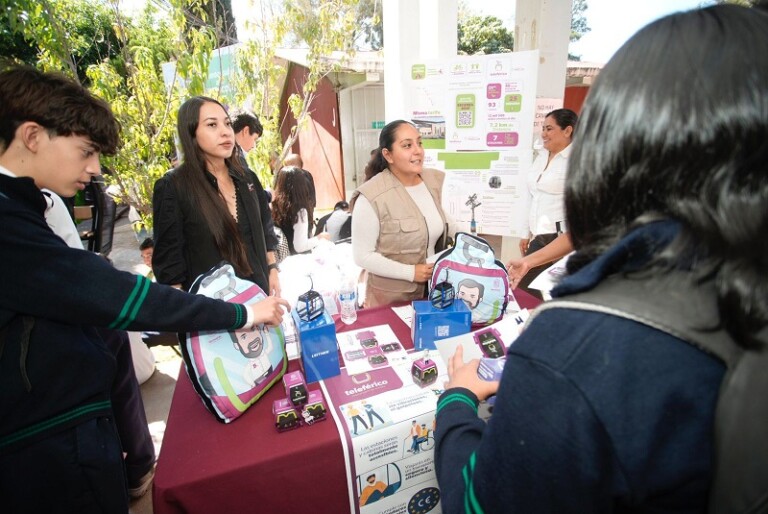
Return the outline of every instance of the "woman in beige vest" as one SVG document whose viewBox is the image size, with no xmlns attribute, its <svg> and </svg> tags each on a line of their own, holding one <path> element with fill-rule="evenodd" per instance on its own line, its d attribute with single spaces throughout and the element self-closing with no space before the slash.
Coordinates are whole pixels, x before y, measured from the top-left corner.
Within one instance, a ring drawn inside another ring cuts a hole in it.
<svg viewBox="0 0 768 514">
<path fill-rule="evenodd" d="M 373 160 L 375 175 L 353 193 L 352 243 L 355 263 L 367 271 L 365 307 L 369 307 L 423 298 L 426 294 L 426 284 L 431 276 L 433 264 L 425 262 L 428 257 L 445 248 L 447 232 L 446 218 L 441 205 L 441 192 L 444 175 L 441 171 L 423 168 L 424 152 L 419 132 L 410 122 L 398 120 L 390 123 L 382 129 L 379 139 L 379 147 Z"/>
</svg>

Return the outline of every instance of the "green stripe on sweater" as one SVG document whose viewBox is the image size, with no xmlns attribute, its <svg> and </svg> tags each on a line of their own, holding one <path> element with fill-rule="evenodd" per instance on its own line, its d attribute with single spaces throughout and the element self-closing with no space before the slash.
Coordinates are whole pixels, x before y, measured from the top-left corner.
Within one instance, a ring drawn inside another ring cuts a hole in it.
<svg viewBox="0 0 768 514">
<path fill-rule="evenodd" d="M 117 318 L 107 327 L 111 329 L 118 329 L 125 325 L 125 321 L 128 317 L 129 312 L 131 312 L 132 307 L 137 298 L 141 295 L 143 300 L 144 296 L 146 296 L 146 291 L 143 296 L 141 294 L 142 289 L 146 288 L 144 282 L 148 280 L 142 276 L 138 275 L 136 277 L 136 283 L 131 293 L 125 302 L 121 311 Z"/>
<path fill-rule="evenodd" d="M 89 413 L 111 408 L 111 404 L 109 400 L 97 402 L 81 406 L 18 431 L 8 435 L 0 439 L 0 450 L 4 447 L 33 436 L 39 433 L 58 425 L 64 424 L 72 420 L 85 415 Z"/>
<path fill-rule="evenodd" d="M 467 404 L 477 413 L 477 406 L 474 401 L 463 393 L 456 392 L 454 393 L 450 393 L 442 397 L 439 401 L 436 410 L 436 415 L 447 405 L 451 403 L 457 402 L 461 402 Z"/>
</svg>

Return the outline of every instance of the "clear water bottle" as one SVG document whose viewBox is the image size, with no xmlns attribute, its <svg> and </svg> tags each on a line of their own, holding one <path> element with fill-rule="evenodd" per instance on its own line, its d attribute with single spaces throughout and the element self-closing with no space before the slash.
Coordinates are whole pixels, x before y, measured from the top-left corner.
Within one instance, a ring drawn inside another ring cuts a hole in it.
<svg viewBox="0 0 768 514">
<path fill-rule="evenodd" d="M 340 316 L 342 322 L 348 325 L 354 323 L 357 319 L 357 314 L 356 310 L 357 306 L 357 284 L 355 278 L 344 275 L 342 278 L 339 294 Z"/>
</svg>

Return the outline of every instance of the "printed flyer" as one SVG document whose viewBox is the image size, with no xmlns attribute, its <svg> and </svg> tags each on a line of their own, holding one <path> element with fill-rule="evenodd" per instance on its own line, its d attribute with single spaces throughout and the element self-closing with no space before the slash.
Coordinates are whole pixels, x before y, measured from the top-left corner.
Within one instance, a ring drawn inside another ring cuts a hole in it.
<svg viewBox="0 0 768 514">
<path fill-rule="evenodd" d="M 350 511 L 355 514 L 440 513 L 440 495 L 434 471 L 434 436 L 436 403 L 448 374 L 445 365 L 437 352 L 405 352 L 388 326 L 384 325 L 338 334 L 341 352 L 365 352 L 377 346 L 387 358 L 386 364 L 379 367 L 364 363 L 369 359 L 357 358 L 347 362 L 357 371 L 364 367 L 364 371 L 351 374 L 347 368 L 342 368 L 341 375 L 323 381 L 322 386 L 332 414 L 339 428 L 347 462 L 350 497 Z M 395 344 L 401 348 L 386 352 L 381 346 Z"/>
</svg>

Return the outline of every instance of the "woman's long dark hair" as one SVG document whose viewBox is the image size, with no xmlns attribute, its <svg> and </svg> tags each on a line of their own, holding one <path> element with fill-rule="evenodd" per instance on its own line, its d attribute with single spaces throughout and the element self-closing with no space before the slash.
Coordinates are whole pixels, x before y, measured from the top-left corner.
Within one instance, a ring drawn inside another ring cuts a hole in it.
<svg viewBox="0 0 768 514">
<path fill-rule="evenodd" d="M 178 113 L 177 127 L 183 154 L 183 162 L 176 169 L 173 175 L 174 185 L 178 193 L 184 196 L 189 203 L 200 210 L 209 227 L 222 258 L 233 265 L 238 275 L 248 277 L 253 273 L 248 261 L 246 251 L 236 224 L 227 207 L 226 203 L 211 184 L 206 175 L 206 163 L 204 154 L 196 140 L 196 131 L 198 127 L 201 107 L 207 103 L 214 103 L 226 110 L 218 101 L 208 97 L 198 96 L 189 99 L 182 104 Z M 244 175 L 244 171 L 238 159 L 225 159 L 228 167 Z"/>
<path fill-rule="evenodd" d="M 283 168 L 278 172 L 272 204 L 272 213 L 274 221 L 279 227 L 291 226 L 298 221 L 298 214 L 301 209 L 306 209 L 310 230 L 314 223 L 314 209 L 316 201 L 309 171 L 293 166 Z"/>
<path fill-rule="evenodd" d="M 681 235 L 655 262 L 670 268 L 685 255 L 705 259 L 715 274 L 720 311 L 727 330 L 743 343 L 751 343 L 768 322 L 768 254 L 764 248 L 768 229 L 768 53 L 755 42 L 764 41 L 768 32 L 768 12 L 731 5 L 718 6 L 672 15 L 646 26 L 623 46 L 601 72 L 587 98 L 570 158 L 566 187 L 566 213 L 576 254 L 568 265 L 573 272 L 603 253 L 635 226 L 658 218 L 679 220 L 683 228 Z"/>
</svg>

